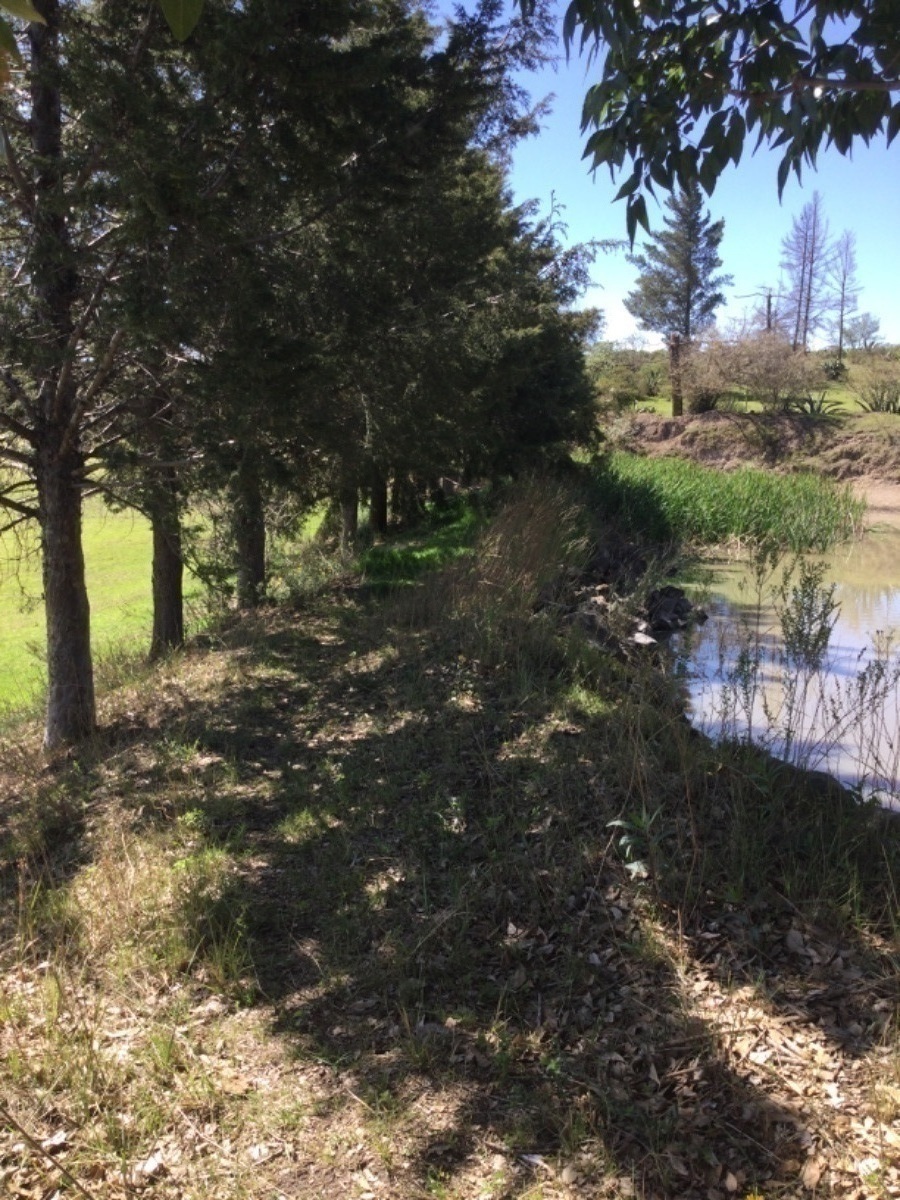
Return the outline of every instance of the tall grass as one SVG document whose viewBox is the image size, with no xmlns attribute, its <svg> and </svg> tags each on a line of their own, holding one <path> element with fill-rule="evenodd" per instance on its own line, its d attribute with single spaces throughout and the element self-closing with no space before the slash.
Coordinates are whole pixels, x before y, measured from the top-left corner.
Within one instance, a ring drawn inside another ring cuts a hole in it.
<svg viewBox="0 0 900 1200">
<path fill-rule="evenodd" d="M 737 540 L 771 544 L 798 553 L 827 548 L 854 535 L 864 513 L 864 503 L 854 498 L 849 488 L 811 474 L 779 475 L 750 468 L 724 472 L 672 458 L 648 459 L 616 451 L 596 471 L 595 482 L 600 505 L 635 531 L 656 541 L 719 544 Z"/>
</svg>

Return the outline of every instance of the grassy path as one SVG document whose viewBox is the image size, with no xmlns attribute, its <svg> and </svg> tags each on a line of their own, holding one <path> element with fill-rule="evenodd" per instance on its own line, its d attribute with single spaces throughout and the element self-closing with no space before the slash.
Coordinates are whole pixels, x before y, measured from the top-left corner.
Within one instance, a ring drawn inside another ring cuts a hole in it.
<svg viewBox="0 0 900 1200">
<path fill-rule="evenodd" d="M 348 1197 L 394 1200 L 566 1200 L 572 1196 L 765 1200 L 806 1195 L 877 1198 L 900 1188 L 900 1069 L 896 946 L 890 938 L 892 841 L 831 793 L 812 792 L 750 754 L 731 755 L 691 737 L 659 675 L 640 661 L 621 663 L 530 615 L 551 543 L 535 554 L 535 512 L 505 524 L 471 567 L 459 564 L 418 592 L 377 605 L 336 589 L 299 611 L 271 612 L 234 627 L 212 654 L 189 653 L 110 701 L 107 735 L 67 781 L 30 771 L 25 750 L 0 762 L 24 802 L 6 807 L 0 832 L 0 1091 L 15 1117 L 100 1199 L 180 1200 Z M 24 1196 L 58 1181 L 51 1168 L 0 1118 L 0 1185 Z M 560 529 L 566 513 L 551 511 L 545 529 Z"/>
</svg>

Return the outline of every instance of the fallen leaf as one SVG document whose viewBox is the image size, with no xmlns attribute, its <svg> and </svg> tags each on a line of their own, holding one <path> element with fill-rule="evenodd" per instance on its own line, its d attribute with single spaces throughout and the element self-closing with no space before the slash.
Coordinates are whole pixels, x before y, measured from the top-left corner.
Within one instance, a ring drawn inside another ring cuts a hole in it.
<svg viewBox="0 0 900 1200">
<path fill-rule="evenodd" d="M 806 954 L 806 947 L 802 932 L 792 927 L 786 934 L 784 939 L 787 949 L 794 954 Z"/>
<path fill-rule="evenodd" d="M 50 1153 L 54 1153 L 67 1148 L 69 1144 L 68 1134 L 63 1130 L 58 1130 L 48 1138 L 41 1142 L 42 1149 Z"/>
<path fill-rule="evenodd" d="M 809 1159 L 806 1163 L 801 1174 L 801 1181 L 804 1187 L 811 1189 L 817 1187 L 821 1177 L 823 1169 L 823 1165 L 820 1161 L 813 1159 Z"/>
<path fill-rule="evenodd" d="M 165 1164 L 160 1154 L 154 1153 L 146 1159 L 135 1164 L 133 1171 L 134 1176 L 139 1180 L 150 1180 L 159 1176 L 165 1171 Z"/>
</svg>

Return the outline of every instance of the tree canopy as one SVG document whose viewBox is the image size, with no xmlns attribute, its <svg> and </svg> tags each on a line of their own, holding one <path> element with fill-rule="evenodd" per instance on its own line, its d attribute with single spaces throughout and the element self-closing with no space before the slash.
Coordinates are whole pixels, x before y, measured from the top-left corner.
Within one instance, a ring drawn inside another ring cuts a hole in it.
<svg viewBox="0 0 900 1200">
<path fill-rule="evenodd" d="M 585 151 L 595 167 L 608 166 L 614 176 L 628 164 L 631 169 L 618 194 L 626 201 L 629 236 L 633 239 L 638 224 L 648 227 L 645 194 L 698 182 L 709 195 L 728 164 L 740 162 L 748 135 L 783 152 L 777 176 L 779 195 L 792 169 L 799 177 L 804 164 L 813 166 L 823 144 L 846 154 L 856 142 L 885 136 L 889 144 L 900 128 L 900 101 L 893 96 L 900 88 L 900 28 L 895 0 L 792 0 L 641 0 L 571 0 L 563 23 L 566 43 L 588 51 L 600 66 L 600 79 L 586 92 L 582 127 L 591 131 Z"/>
<path fill-rule="evenodd" d="M 154 528 L 153 647 L 158 654 L 181 641 L 182 520 L 199 494 L 213 498 L 231 531 L 240 602 L 254 604 L 265 591 L 266 503 L 276 493 L 294 506 L 335 499 L 354 521 L 360 491 L 424 491 L 441 473 L 508 472 L 588 431 L 592 411 L 581 351 L 593 317 L 565 311 L 585 278 L 582 252 L 561 252 L 551 225 L 510 204 L 504 172 L 510 144 L 536 124 L 514 73 L 545 54 L 546 12 L 530 23 L 504 21 L 502 0 L 486 0 L 439 30 L 404 0 L 328 0 L 320 6 L 297 6 L 294 0 L 204 0 L 204 36 L 176 42 L 155 3 L 127 0 L 93 5 L 34 0 L 41 17 L 15 32 L 16 69 L 0 98 L 0 532 L 33 521 L 40 529 L 48 654 L 47 747 L 80 740 L 95 722 L 88 597 L 81 541 L 81 499 L 96 492 L 145 512 Z"/>
</svg>

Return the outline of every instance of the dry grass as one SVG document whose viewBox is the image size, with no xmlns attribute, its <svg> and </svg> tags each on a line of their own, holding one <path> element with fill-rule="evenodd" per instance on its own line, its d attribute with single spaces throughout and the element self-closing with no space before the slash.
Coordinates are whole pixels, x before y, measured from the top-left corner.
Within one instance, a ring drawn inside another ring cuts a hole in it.
<svg viewBox="0 0 900 1200">
<path fill-rule="evenodd" d="M 0 980 L 0 1191 L 13 1197 L 64 1194 L 112 1198 L 452 1198 L 889 1196 L 898 1194 L 896 895 L 896 833 L 871 815 L 810 794 L 754 755 L 731 756 L 692 737 L 666 679 L 651 662 L 622 662 L 531 611 L 543 583 L 584 561 L 588 528 L 572 494 L 533 490 L 502 512 L 473 557 L 404 599 L 375 604 L 335 590 L 291 613 L 275 611 L 230 630 L 212 650 L 166 664 L 147 682 L 107 698 L 104 735 L 78 762 L 47 767 L 28 748 L 4 753 L 3 945 Z"/>
</svg>

